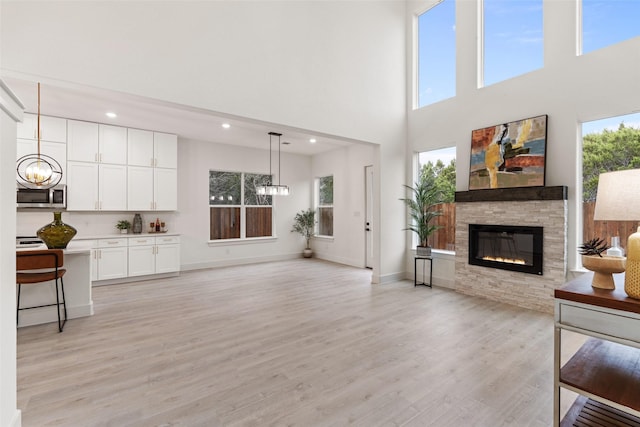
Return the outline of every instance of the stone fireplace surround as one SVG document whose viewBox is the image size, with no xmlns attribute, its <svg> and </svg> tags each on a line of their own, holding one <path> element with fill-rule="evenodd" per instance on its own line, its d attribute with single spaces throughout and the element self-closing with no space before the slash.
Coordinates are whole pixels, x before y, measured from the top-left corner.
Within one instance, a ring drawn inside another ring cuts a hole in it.
<svg viewBox="0 0 640 427">
<path fill-rule="evenodd" d="M 455 290 L 466 295 L 478 296 L 530 309 L 553 313 L 553 291 L 565 283 L 567 267 L 567 239 L 568 219 L 567 186 L 484 190 L 478 190 L 456 193 L 455 278 Z M 481 224 L 543 226 L 543 272 L 542 276 L 472 265 L 468 263 L 469 223 Z"/>
</svg>

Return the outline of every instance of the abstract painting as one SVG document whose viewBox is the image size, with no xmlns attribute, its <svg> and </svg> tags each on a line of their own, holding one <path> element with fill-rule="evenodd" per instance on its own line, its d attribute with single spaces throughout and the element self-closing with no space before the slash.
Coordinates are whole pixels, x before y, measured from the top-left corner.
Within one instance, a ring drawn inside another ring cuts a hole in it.
<svg viewBox="0 0 640 427">
<path fill-rule="evenodd" d="M 546 149 L 547 115 L 535 117 L 475 130 L 472 133 L 470 170 L 469 177 L 469 190 L 540 186 L 545 186 L 545 159 Z"/>
</svg>

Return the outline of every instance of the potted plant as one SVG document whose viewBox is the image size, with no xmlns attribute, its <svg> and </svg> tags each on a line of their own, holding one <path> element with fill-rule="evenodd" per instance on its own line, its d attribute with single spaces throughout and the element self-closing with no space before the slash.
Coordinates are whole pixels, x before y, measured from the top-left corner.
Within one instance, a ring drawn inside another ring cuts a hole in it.
<svg viewBox="0 0 640 427">
<path fill-rule="evenodd" d="M 579 252 L 582 256 L 582 264 L 585 268 L 594 272 L 594 276 L 592 282 L 592 287 L 604 289 L 615 289 L 615 284 L 612 274 L 617 273 L 621 273 L 625 271 L 626 263 L 626 258 L 619 256 L 601 255 L 609 248 L 604 240 L 599 238 L 594 238 L 583 243 L 579 248 Z"/>
<path fill-rule="evenodd" d="M 127 234 L 129 229 L 131 228 L 131 224 L 130 221 L 126 220 L 121 220 L 117 222 L 116 227 L 116 228 L 120 230 L 122 234 Z"/>
<path fill-rule="evenodd" d="M 300 211 L 295 215 L 293 227 L 291 231 L 301 234 L 306 239 L 306 246 L 303 252 L 303 256 L 309 259 L 312 255 L 312 251 L 310 247 L 310 240 L 314 235 L 316 221 L 315 218 L 315 210 L 311 208 Z"/>
<path fill-rule="evenodd" d="M 440 226 L 432 224 L 432 220 L 443 213 L 435 208 L 441 201 L 441 191 L 428 180 L 423 178 L 413 186 L 404 185 L 405 188 L 411 191 L 413 197 L 400 199 L 408 208 L 412 223 L 409 227 L 402 229 L 413 231 L 417 236 L 419 241 L 416 251 L 417 256 L 431 256 L 431 248 L 428 244 L 428 237 L 436 230 L 440 228 Z"/>
</svg>

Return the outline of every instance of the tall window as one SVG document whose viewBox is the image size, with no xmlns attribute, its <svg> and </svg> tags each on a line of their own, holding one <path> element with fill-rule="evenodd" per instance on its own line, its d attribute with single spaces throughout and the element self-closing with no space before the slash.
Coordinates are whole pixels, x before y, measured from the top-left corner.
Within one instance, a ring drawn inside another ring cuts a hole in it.
<svg viewBox="0 0 640 427">
<path fill-rule="evenodd" d="M 543 67 L 543 29 L 542 0 L 483 0 L 484 42 L 483 53 L 484 87 Z"/>
<path fill-rule="evenodd" d="M 317 179 L 317 192 L 318 232 L 318 236 L 333 236 L 333 176 L 325 176 Z"/>
<path fill-rule="evenodd" d="M 597 192 L 599 173 L 640 168 L 640 113 L 627 115 L 583 123 L 582 127 L 583 175 L 583 234 L 582 241 L 586 241 L 596 237 L 603 239 L 610 245 L 612 236 L 620 236 L 621 247 L 626 250 L 627 237 L 635 231 L 638 225 L 637 221 L 594 221 L 593 217 Z"/>
<path fill-rule="evenodd" d="M 210 240 L 240 239 L 273 236 L 272 196 L 262 195 L 257 194 L 256 187 L 271 182 L 271 177 L 267 175 L 220 171 L 210 171 L 209 184 L 210 230 Z"/>
<path fill-rule="evenodd" d="M 455 28 L 455 0 L 442 0 L 435 6 L 418 16 L 417 21 L 417 63 L 417 104 L 418 108 L 455 96 L 456 90 L 456 61 Z"/>
<path fill-rule="evenodd" d="M 434 224 L 440 227 L 429 238 L 429 244 L 432 248 L 437 249 L 455 251 L 455 205 L 454 201 L 456 185 L 456 172 L 455 147 L 441 149 L 418 153 L 418 175 L 417 179 L 426 179 L 439 189 L 442 197 L 442 202 L 437 209 L 443 213 L 434 220 Z"/>
<path fill-rule="evenodd" d="M 636 0 L 617 0 L 613 1 L 593 0 L 582 0 L 582 52 L 583 54 L 632 38 L 640 35 L 640 26 L 637 21 L 640 16 L 640 1 Z"/>
</svg>

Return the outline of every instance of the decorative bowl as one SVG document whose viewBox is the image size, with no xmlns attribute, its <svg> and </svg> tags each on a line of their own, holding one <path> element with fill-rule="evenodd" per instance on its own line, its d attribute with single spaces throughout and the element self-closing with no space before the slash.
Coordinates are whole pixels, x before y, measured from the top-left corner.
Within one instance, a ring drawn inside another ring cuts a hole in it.
<svg viewBox="0 0 640 427">
<path fill-rule="evenodd" d="M 604 255 L 602 257 L 594 255 L 582 255 L 582 265 L 587 269 L 594 272 L 594 276 L 592 282 L 592 287 L 603 289 L 615 289 L 615 284 L 613 278 L 613 273 L 621 273 L 625 271 L 626 263 L 626 257 L 615 257 Z"/>
</svg>

